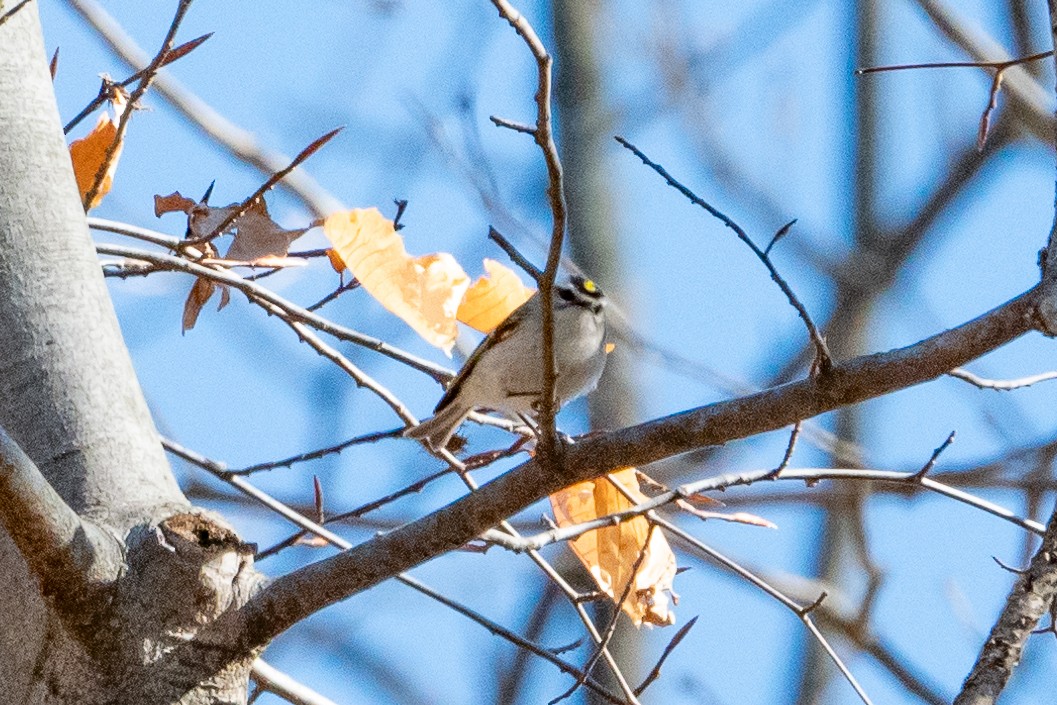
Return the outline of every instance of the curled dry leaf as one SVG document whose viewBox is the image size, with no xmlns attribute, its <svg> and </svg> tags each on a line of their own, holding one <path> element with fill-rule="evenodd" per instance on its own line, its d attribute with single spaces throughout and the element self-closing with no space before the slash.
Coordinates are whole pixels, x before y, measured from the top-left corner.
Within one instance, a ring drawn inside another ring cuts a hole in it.
<svg viewBox="0 0 1057 705">
<path fill-rule="evenodd" d="M 326 250 L 326 254 L 331 265 L 336 273 L 340 274 L 347 268 L 340 255 L 335 249 L 331 248 Z"/>
<path fill-rule="evenodd" d="M 225 234 L 234 234 L 234 239 L 223 257 L 227 260 L 257 264 L 261 266 L 274 266 L 275 258 L 284 258 L 292 242 L 305 233 L 308 228 L 284 229 L 270 218 L 265 201 L 262 197 L 227 227 Z M 240 208 L 241 204 L 232 204 L 221 207 L 212 207 L 204 202 L 197 202 L 176 192 L 166 196 L 155 195 L 155 217 L 172 212 L 184 212 L 188 219 L 188 231 L 190 239 L 201 239 L 210 234 Z"/>
<path fill-rule="evenodd" d="M 94 128 L 83 138 L 74 141 L 68 146 L 79 192 L 83 201 L 94 183 L 100 169 L 106 161 L 106 171 L 100 185 L 90 203 L 85 204 L 86 211 L 96 207 L 110 190 L 123 145 L 119 143 L 114 145 L 119 121 L 121 116 L 128 107 L 124 92 L 119 88 L 115 88 L 112 94 L 111 103 L 114 110 L 114 116 L 108 111 L 100 116 Z M 112 155 L 107 163 L 107 153 L 112 149 Z"/>
<path fill-rule="evenodd" d="M 216 283 L 212 280 L 199 277 L 195 281 L 186 300 L 183 314 L 181 332 L 184 333 L 193 328 L 202 309 L 212 296 L 218 287 L 221 292 L 221 299 L 218 307 L 218 311 L 224 308 L 230 301 L 230 289 L 225 285 Z M 217 250 L 209 243 L 205 243 L 206 257 L 215 257 Z"/>
<path fill-rule="evenodd" d="M 646 517 L 636 517 L 618 524 L 587 532 L 570 542 L 574 553 L 587 569 L 601 590 L 615 602 L 625 593 L 629 580 L 633 581 L 627 599 L 621 607 L 637 627 L 644 623 L 665 626 L 674 624 L 675 616 L 670 607 L 672 585 L 676 572 L 676 561 L 668 542 L 660 531 L 650 532 Z M 610 482 L 615 480 L 631 495 L 644 501 L 648 498 L 639 491 L 634 468 L 628 468 L 601 478 L 571 486 L 551 496 L 551 504 L 559 526 L 566 526 L 587 521 L 631 508 L 634 504 Z M 638 562 L 638 571 L 631 575 Z"/>
<path fill-rule="evenodd" d="M 269 217 L 266 204 L 262 197 L 228 227 L 226 232 L 235 234 L 223 260 L 216 259 L 218 253 L 211 241 L 200 244 L 205 256 L 201 263 L 209 265 L 283 267 L 304 264 L 299 260 L 292 260 L 285 257 L 292 242 L 306 232 L 307 228 L 288 230 L 282 228 Z M 189 239 L 199 239 L 208 235 L 241 207 L 239 203 L 221 207 L 211 207 L 205 202 L 198 202 L 175 192 L 166 196 L 154 195 L 154 207 L 156 218 L 171 212 L 181 212 L 187 215 L 187 230 Z M 182 331 L 186 332 L 194 327 L 199 314 L 218 286 L 213 281 L 198 278 L 193 286 L 186 301 L 182 321 Z M 220 286 L 222 296 L 218 311 L 227 305 L 231 299 L 228 287 Z"/>
<path fill-rule="evenodd" d="M 478 278 L 466 292 L 457 312 L 458 320 L 483 333 L 489 333 L 535 293 L 535 290 L 524 285 L 516 272 L 496 261 L 486 258 L 483 263 L 487 274 Z"/>
<path fill-rule="evenodd" d="M 366 290 L 389 311 L 403 320 L 428 342 L 450 354 L 457 333 L 456 312 L 469 283 L 469 278 L 454 258 L 448 253 L 438 253 L 416 257 L 409 256 L 392 223 L 375 208 L 336 212 L 324 220 L 324 231 L 343 262 Z"/>
</svg>

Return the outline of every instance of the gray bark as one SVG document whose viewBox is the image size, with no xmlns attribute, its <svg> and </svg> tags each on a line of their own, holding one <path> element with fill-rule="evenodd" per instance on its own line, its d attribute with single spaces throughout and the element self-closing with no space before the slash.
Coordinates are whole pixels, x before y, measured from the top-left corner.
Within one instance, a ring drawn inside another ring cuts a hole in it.
<svg viewBox="0 0 1057 705">
<path fill-rule="evenodd" d="M 235 648 L 237 624 L 225 630 L 207 628 L 212 621 L 245 602 L 260 583 L 246 548 L 225 524 L 190 507 L 173 478 L 128 356 L 88 233 L 56 107 L 36 7 L 30 3 L 0 28 L 0 426 L 11 438 L 0 437 L 0 661 L 0 703 L 244 703 L 252 654 Z"/>
</svg>

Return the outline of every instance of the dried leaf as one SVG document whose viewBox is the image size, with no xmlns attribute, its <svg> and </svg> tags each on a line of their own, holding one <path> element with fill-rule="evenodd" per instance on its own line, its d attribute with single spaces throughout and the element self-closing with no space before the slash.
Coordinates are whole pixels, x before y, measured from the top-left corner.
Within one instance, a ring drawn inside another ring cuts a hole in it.
<svg viewBox="0 0 1057 705">
<path fill-rule="evenodd" d="M 154 202 L 155 203 L 154 212 L 156 217 L 161 217 L 161 215 L 172 212 L 183 212 L 190 215 L 191 210 L 197 205 L 197 201 L 184 197 L 177 191 L 167 196 L 154 195 Z"/>
<path fill-rule="evenodd" d="M 118 124 L 121 115 L 127 107 L 124 95 L 120 90 L 115 90 L 111 104 L 116 114 L 112 116 L 108 110 L 100 116 L 95 127 L 83 138 L 70 143 L 69 149 L 79 192 L 83 201 L 94 183 L 99 170 L 107 159 L 107 152 L 111 149 L 116 137 Z M 90 209 L 99 205 L 105 195 L 110 191 L 123 145 L 120 143 L 115 146 L 102 181 L 91 202 L 87 204 L 86 209 Z"/>
<path fill-rule="evenodd" d="M 159 64 L 159 67 L 165 66 L 179 59 L 193 51 L 199 46 L 210 38 L 214 34 L 212 32 L 198 37 L 170 50 Z"/>
<path fill-rule="evenodd" d="M 675 557 L 663 534 L 658 531 L 650 532 L 646 517 L 637 517 L 616 525 L 590 531 L 571 541 L 571 547 L 602 591 L 615 602 L 625 591 L 629 580 L 633 580 L 632 587 L 622 608 L 636 626 L 647 623 L 664 626 L 673 624 L 676 618 L 669 605 L 672 585 L 676 572 Z M 639 491 L 634 468 L 629 468 L 594 480 L 580 483 L 552 495 L 550 499 L 559 527 L 579 523 L 631 508 L 632 502 L 611 483 L 611 477 L 633 496 L 643 501 L 648 498 Z M 640 568 L 631 576 L 637 562 Z"/>
<path fill-rule="evenodd" d="M 230 289 L 226 285 L 218 284 L 212 280 L 200 277 L 195 280 L 186 300 L 182 319 L 182 334 L 194 327 L 201 311 L 218 287 L 221 292 L 221 298 L 218 307 L 218 312 L 230 303 Z M 216 256 L 216 249 L 209 243 L 205 243 L 205 254 L 208 259 Z"/>
<path fill-rule="evenodd" d="M 457 312 L 458 320 L 483 333 L 490 332 L 533 295 L 535 290 L 524 285 L 516 272 L 496 261 L 486 258 L 483 263 L 487 274 L 477 279 L 466 292 Z"/>
<path fill-rule="evenodd" d="M 227 227 L 226 232 L 234 234 L 234 238 L 225 255 L 225 259 L 265 266 L 289 266 L 292 262 L 284 259 L 292 242 L 306 232 L 308 228 L 286 230 L 269 217 L 266 203 L 262 197 L 250 206 L 244 213 Z M 183 196 L 178 191 L 166 196 L 154 195 L 156 217 L 173 212 L 187 213 L 189 237 L 193 239 L 203 238 L 211 233 L 241 207 L 239 203 L 221 207 L 210 207 L 205 200 L 198 202 Z"/>
<path fill-rule="evenodd" d="M 281 257 L 286 255 L 292 242 L 305 233 L 306 229 L 298 229 L 286 230 L 270 219 L 267 215 L 252 209 L 236 220 L 236 231 L 232 243 L 225 254 L 225 259 L 234 260 L 255 261 L 264 258 Z"/>
<path fill-rule="evenodd" d="M 456 312 L 470 279 L 450 254 L 442 253 L 413 257 L 406 252 L 403 240 L 396 232 L 392 221 L 383 217 L 376 208 L 336 212 L 324 220 L 324 231 L 343 261 L 365 289 L 388 310 L 403 320 L 428 342 L 440 348 L 449 356 L 456 337 Z"/>
<path fill-rule="evenodd" d="M 216 288 L 215 282 L 205 278 L 197 278 L 189 293 L 184 309 L 182 320 L 182 334 L 187 332 L 195 326 L 200 311 L 212 296 Z"/>
<path fill-rule="evenodd" d="M 347 268 L 339 253 L 335 249 L 331 248 L 326 250 L 327 257 L 331 265 L 335 272 L 340 274 Z"/>
</svg>

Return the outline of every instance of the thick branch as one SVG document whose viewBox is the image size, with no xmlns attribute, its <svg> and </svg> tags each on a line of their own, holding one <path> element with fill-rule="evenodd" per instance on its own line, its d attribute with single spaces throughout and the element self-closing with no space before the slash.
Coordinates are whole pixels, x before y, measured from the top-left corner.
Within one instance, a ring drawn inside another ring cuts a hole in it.
<svg viewBox="0 0 1057 705">
<path fill-rule="evenodd" d="M 243 609 L 245 648 L 261 645 L 308 615 L 441 553 L 455 549 L 512 514 L 560 488 L 629 465 L 640 465 L 709 445 L 719 444 L 784 427 L 796 421 L 931 380 L 1030 331 L 1037 290 L 1032 290 L 981 317 L 906 348 L 860 357 L 833 367 L 829 376 L 809 378 L 745 397 L 694 409 L 633 427 L 583 440 L 566 448 L 564 470 L 558 475 L 531 461 L 481 487 L 478 491 L 410 524 L 366 542 L 342 554 L 311 565 L 276 580 Z"/>
<path fill-rule="evenodd" d="M 0 523 L 11 537 L 46 595 L 61 591 L 68 596 L 85 595 L 90 584 L 88 574 L 92 575 L 94 581 L 116 579 L 121 561 L 121 548 L 92 526 L 86 525 L 54 489 L 33 462 L 4 430 L 0 427 Z M 59 607 L 74 608 L 69 599 L 57 602 Z"/>
<path fill-rule="evenodd" d="M 999 618 L 992 628 L 979 656 L 955 701 L 955 705 L 987 705 L 997 701 L 1018 663 L 1027 641 L 1041 617 L 1050 609 L 1057 594 L 1057 508 L 1048 523 L 1046 532 L 1027 572 L 1021 575 L 1010 594 Z M 1036 312 L 1039 326 L 1049 335 L 1057 334 L 1057 210 L 1054 219 L 1048 243 L 1042 254 L 1042 282 Z M 1057 47 L 1057 0 L 1048 0 L 1052 39 Z"/>
<path fill-rule="evenodd" d="M 1024 648 L 1038 622 L 1049 609 L 1057 594 L 1057 509 L 1049 521 L 1042 543 L 1032 559 L 1029 569 L 1017 581 L 997 622 L 992 628 L 979 656 L 953 705 L 990 705 L 998 699 L 1013 671 L 1019 663 Z"/>
</svg>

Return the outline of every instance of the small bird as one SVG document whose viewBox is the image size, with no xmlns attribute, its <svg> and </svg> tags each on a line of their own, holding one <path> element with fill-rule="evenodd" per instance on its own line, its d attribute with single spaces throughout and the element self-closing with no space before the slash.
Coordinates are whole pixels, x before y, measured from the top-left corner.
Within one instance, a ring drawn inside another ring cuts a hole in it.
<svg viewBox="0 0 1057 705">
<path fill-rule="evenodd" d="M 472 411 L 478 408 L 487 408 L 515 417 L 536 415 L 542 394 L 543 381 L 541 344 L 542 316 L 539 295 L 536 294 L 513 312 L 486 337 L 470 356 L 435 408 L 433 417 L 405 431 L 403 436 L 427 442 L 435 451 L 445 448 L 455 431 Z M 604 294 L 593 281 L 579 276 L 571 276 L 568 284 L 555 286 L 552 299 L 554 310 L 555 393 L 559 407 L 593 390 L 602 374 L 606 359 L 605 335 L 606 323 Z"/>
</svg>

